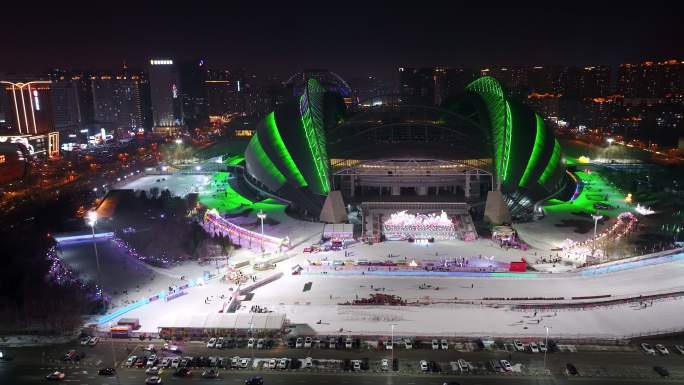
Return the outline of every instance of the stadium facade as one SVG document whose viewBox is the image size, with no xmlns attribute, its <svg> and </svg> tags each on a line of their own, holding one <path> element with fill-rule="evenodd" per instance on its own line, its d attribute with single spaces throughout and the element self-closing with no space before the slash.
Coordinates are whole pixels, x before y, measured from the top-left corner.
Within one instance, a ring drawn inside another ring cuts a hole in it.
<svg viewBox="0 0 684 385">
<path fill-rule="evenodd" d="M 338 84 L 323 84 L 313 77 L 307 79 L 299 92 L 268 115 L 260 122 L 245 152 L 245 176 L 252 186 L 271 196 L 277 196 L 292 206 L 317 216 L 329 191 L 340 190 L 347 201 L 431 201 L 468 202 L 483 201 L 488 191 L 494 189 L 500 190 L 512 212 L 531 212 L 536 202 L 562 193 L 568 184 L 560 146 L 552 130 L 539 115 L 517 101 L 507 98 L 501 86 L 493 77 L 482 77 L 469 84 L 462 93 L 449 98 L 439 107 L 407 104 L 395 96 L 381 97 L 353 112 L 345 106 Z"/>
</svg>

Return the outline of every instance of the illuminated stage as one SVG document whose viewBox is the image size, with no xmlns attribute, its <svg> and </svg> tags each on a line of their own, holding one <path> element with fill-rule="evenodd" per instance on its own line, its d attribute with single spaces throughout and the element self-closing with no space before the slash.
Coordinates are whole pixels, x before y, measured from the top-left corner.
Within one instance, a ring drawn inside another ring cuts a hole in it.
<svg viewBox="0 0 684 385">
<path fill-rule="evenodd" d="M 390 218 L 383 223 L 383 233 L 387 240 L 405 240 L 411 238 L 417 240 L 425 240 L 429 239 L 440 240 L 456 239 L 457 235 L 453 221 L 447 215 L 443 210 L 438 214 L 434 213 L 422 214 L 412 214 L 405 210 L 390 214 Z"/>
</svg>

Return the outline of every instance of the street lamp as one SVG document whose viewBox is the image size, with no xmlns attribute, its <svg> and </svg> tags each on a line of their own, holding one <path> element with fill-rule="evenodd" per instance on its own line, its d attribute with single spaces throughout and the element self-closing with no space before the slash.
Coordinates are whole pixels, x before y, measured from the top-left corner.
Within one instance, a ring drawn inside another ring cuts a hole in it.
<svg viewBox="0 0 684 385">
<path fill-rule="evenodd" d="M 393 366 L 394 358 L 394 326 L 395 328 L 396 324 L 391 324 L 391 340 L 390 342 L 392 347 L 391 352 L 391 358 L 392 364 Z"/>
<path fill-rule="evenodd" d="M 104 295 L 104 289 L 102 283 L 100 266 L 99 259 L 98 251 L 96 243 L 95 238 L 94 228 L 97 222 L 98 217 L 96 211 L 89 211 L 87 215 L 87 224 L 91 227 L 92 235 L 92 239 L 94 250 L 96 262 L 97 269 L 98 283 L 100 287 L 103 310 L 103 312 L 106 312 L 106 305 Z"/>
<path fill-rule="evenodd" d="M 262 238 L 261 239 L 262 243 L 261 248 L 263 253 L 264 249 L 264 219 L 265 219 L 267 215 L 262 211 L 264 210 L 260 210 L 257 214 L 257 217 L 260 219 L 261 223 L 261 234 Z"/>
<path fill-rule="evenodd" d="M 592 218 L 594 219 L 595 224 L 594 228 L 594 232 L 592 246 L 592 257 L 594 256 L 595 248 L 595 242 L 597 234 L 597 226 L 598 220 L 602 219 L 604 217 L 603 216 L 597 213 L 596 214 L 592 214 Z"/>
<path fill-rule="evenodd" d="M 549 330 L 550 327 L 546 326 L 545 325 L 546 333 L 545 345 L 544 356 L 544 372 L 546 375 L 546 358 L 547 352 L 549 348 L 548 344 Z"/>
</svg>

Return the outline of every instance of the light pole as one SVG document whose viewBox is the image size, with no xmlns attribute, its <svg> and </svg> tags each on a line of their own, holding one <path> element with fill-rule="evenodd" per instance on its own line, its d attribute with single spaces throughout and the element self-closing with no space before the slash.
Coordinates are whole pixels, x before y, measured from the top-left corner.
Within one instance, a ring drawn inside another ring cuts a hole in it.
<svg viewBox="0 0 684 385">
<path fill-rule="evenodd" d="M 262 211 L 264 210 L 260 210 L 257 214 L 257 217 L 260 219 L 261 223 L 261 234 L 262 238 L 261 240 L 261 244 L 262 254 L 264 251 L 264 219 L 265 219 L 267 215 Z"/>
<path fill-rule="evenodd" d="M 392 347 L 391 352 L 391 363 L 393 366 L 394 354 L 394 327 L 397 325 L 395 324 L 391 324 L 391 340 L 390 342 Z"/>
<path fill-rule="evenodd" d="M 102 284 L 98 250 L 96 245 L 94 229 L 98 219 L 96 211 L 90 211 L 87 215 L 88 224 L 91 228 L 92 234 L 92 239 L 94 250 L 96 262 L 97 269 L 98 283 L 100 287 L 101 296 L 103 309 L 103 313 L 106 312 L 106 306 L 104 294 L 104 289 Z"/>
<path fill-rule="evenodd" d="M 598 220 L 599 220 L 603 218 L 603 216 L 597 213 L 596 214 L 592 214 L 592 218 L 594 219 L 595 224 L 594 228 L 594 232 L 592 246 L 592 257 L 594 256 L 595 248 L 595 243 L 597 235 L 597 226 Z"/>
<path fill-rule="evenodd" d="M 112 355 L 112 368 L 115 368 L 114 372 L 116 380 L 117 385 L 119 385 L 120 381 L 118 376 L 118 372 L 116 370 L 116 362 L 114 345 L 113 338 L 113 334 L 111 330 L 111 322 L 109 322 L 110 336 L 110 340 Z"/>
<path fill-rule="evenodd" d="M 545 326 L 546 332 L 545 346 L 544 355 L 544 372 L 546 375 L 546 358 L 547 352 L 549 348 L 548 344 L 549 328 L 548 326 Z"/>
</svg>

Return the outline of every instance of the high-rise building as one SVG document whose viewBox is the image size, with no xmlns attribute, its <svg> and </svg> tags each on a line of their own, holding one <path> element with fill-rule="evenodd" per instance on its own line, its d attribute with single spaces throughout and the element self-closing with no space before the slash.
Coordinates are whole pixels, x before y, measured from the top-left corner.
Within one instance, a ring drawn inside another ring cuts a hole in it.
<svg viewBox="0 0 684 385">
<path fill-rule="evenodd" d="M 7 126 L 10 132 L 21 134 L 45 134 L 54 130 L 54 119 L 52 111 L 50 92 L 51 80 L 37 80 L 17 81 L 0 79 L 0 84 L 3 90 L 6 94 L 4 99 L 9 103 L 9 108 L 5 108 L 9 119 Z"/>
<path fill-rule="evenodd" d="M 206 80 L 207 76 L 203 59 L 180 62 L 178 68 L 179 68 L 180 90 L 183 119 L 184 123 L 191 129 L 208 125 L 209 119 L 209 110 L 207 96 Z"/>
<path fill-rule="evenodd" d="M 229 70 L 207 70 L 205 84 L 206 84 L 208 107 L 210 116 L 217 117 L 237 112 L 235 99 L 236 98 L 238 83 L 233 78 Z"/>
<path fill-rule="evenodd" d="M 178 127 L 183 124 L 182 117 L 181 92 L 177 68 L 174 64 L 173 60 L 167 59 L 150 59 L 149 74 L 150 93 L 153 122 L 153 130 L 167 132 Z"/>
<path fill-rule="evenodd" d="M 136 130 L 143 127 L 142 111 L 140 93 L 140 79 L 137 75 L 129 73 L 125 71 L 117 74 L 100 74 L 91 77 L 93 97 L 95 120 L 99 123 L 108 123 L 114 128 L 121 128 L 131 130 Z"/>
<path fill-rule="evenodd" d="M 72 129 L 74 130 L 84 123 L 81 113 L 82 107 L 79 98 L 80 94 L 78 84 L 79 80 L 73 80 L 74 76 L 62 70 L 55 70 L 50 74 L 51 84 L 51 97 L 55 129 L 59 131 Z"/>
<path fill-rule="evenodd" d="M 675 60 L 670 60 L 663 62 L 653 62 L 649 61 L 638 64 L 621 64 L 618 69 L 617 93 L 627 98 L 642 98 L 646 99 L 665 98 L 681 98 L 684 93 L 684 62 Z"/>
</svg>

